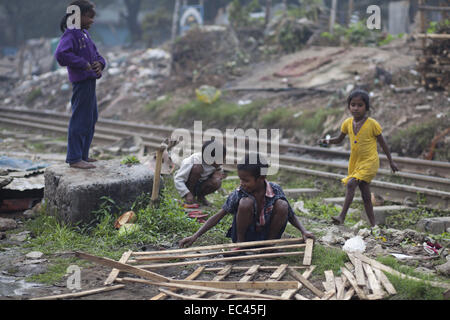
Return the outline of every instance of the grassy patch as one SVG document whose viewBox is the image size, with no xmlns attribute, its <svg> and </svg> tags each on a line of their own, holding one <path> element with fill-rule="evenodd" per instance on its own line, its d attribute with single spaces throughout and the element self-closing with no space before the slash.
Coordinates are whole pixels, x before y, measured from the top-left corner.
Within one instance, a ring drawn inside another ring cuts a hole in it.
<svg viewBox="0 0 450 320">
<path fill-rule="evenodd" d="M 57 258 L 52 260 L 47 270 L 47 272 L 27 277 L 26 280 L 27 282 L 40 283 L 48 285 L 52 285 L 56 284 L 61 281 L 66 274 L 67 268 L 71 265 L 76 265 L 80 267 L 90 265 L 86 261 L 75 258 Z"/>
<path fill-rule="evenodd" d="M 422 281 L 418 281 L 407 279 L 402 279 L 396 276 L 386 273 L 388 278 L 396 289 L 398 293 L 391 299 L 400 300 L 442 300 L 445 289 L 433 287 Z M 408 266 L 402 265 L 393 257 L 390 256 L 380 257 L 376 260 L 406 275 L 412 276 L 423 280 L 436 281 L 441 281 L 444 279 L 436 279 L 436 277 L 417 272 L 412 268 Z"/>
<path fill-rule="evenodd" d="M 132 155 L 128 156 L 121 161 L 121 164 L 129 165 L 138 164 L 141 162 L 136 158 L 138 157 L 134 156 L 130 156 Z"/>
<path fill-rule="evenodd" d="M 253 124 L 254 120 L 258 118 L 259 113 L 265 105 L 266 101 L 255 101 L 247 105 L 242 106 L 235 103 L 220 99 L 211 104 L 207 104 L 196 99 L 195 99 L 179 107 L 175 114 L 171 116 L 169 120 L 172 124 L 177 125 L 185 123 L 193 123 L 193 121 L 202 121 L 209 126 L 216 127 L 220 129 L 226 128 L 231 122 L 236 127 L 244 128 L 249 127 Z"/>
<path fill-rule="evenodd" d="M 153 101 L 148 102 L 144 107 L 144 110 L 148 112 L 152 112 L 152 113 L 161 111 L 163 108 L 167 106 L 170 101 L 171 103 L 172 96 L 168 95 L 169 96 L 163 96 Z"/>
<path fill-rule="evenodd" d="M 324 271 L 329 270 L 333 270 L 334 275 L 341 275 L 340 268 L 344 266 L 344 263 L 349 261 L 347 254 L 343 251 L 339 249 L 326 247 L 317 243 L 314 245 L 313 254 L 312 265 L 316 265 L 316 269 L 314 270 L 314 274 L 319 275 L 323 275 Z"/>
</svg>

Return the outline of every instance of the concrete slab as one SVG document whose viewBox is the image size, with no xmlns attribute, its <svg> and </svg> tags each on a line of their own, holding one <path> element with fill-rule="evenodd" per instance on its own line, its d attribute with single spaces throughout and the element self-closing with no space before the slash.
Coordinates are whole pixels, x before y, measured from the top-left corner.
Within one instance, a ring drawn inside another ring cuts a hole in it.
<svg viewBox="0 0 450 320">
<path fill-rule="evenodd" d="M 345 197 L 338 197 L 336 198 L 327 198 L 323 199 L 323 202 L 326 204 L 336 204 L 343 205 L 345 200 Z M 352 203 L 360 203 L 362 202 L 362 198 L 361 197 L 357 197 L 355 196 Z"/>
<path fill-rule="evenodd" d="M 297 188 L 295 189 L 283 189 L 284 192 L 287 197 L 297 198 L 301 196 L 314 196 L 318 195 L 321 191 L 321 190 L 313 188 Z"/>
<path fill-rule="evenodd" d="M 117 205 L 125 210 L 129 209 L 137 197 L 145 193 L 151 194 L 152 190 L 154 174 L 148 167 L 140 164 L 130 166 L 121 164 L 119 159 L 109 161 L 100 161 L 95 163 L 97 169 L 83 170 L 70 168 L 67 164 L 61 165 L 55 165 L 46 169 L 45 176 L 45 182 L 44 197 L 47 203 L 47 210 L 50 214 L 54 214 L 61 220 L 69 224 L 84 223 L 90 223 L 94 218 L 91 212 L 99 209 L 102 202 L 101 198 L 105 196 L 111 198 Z"/>
<path fill-rule="evenodd" d="M 433 234 L 440 234 L 447 231 L 448 228 L 450 228 L 450 217 L 437 217 L 433 218 L 428 218 L 420 220 L 417 224 L 417 228 L 422 231 L 425 232 L 429 232 Z"/>
<path fill-rule="evenodd" d="M 374 210 L 375 222 L 378 226 L 379 225 L 385 224 L 386 218 L 390 215 L 397 213 L 403 210 L 412 211 L 415 209 L 414 208 L 406 206 L 396 205 L 392 205 L 390 206 L 379 206 L 373 207 Z M 368 218 L 364 209 L 361 212 L 361 218 L 367 222 L 369 222 Z"/>
</svg>

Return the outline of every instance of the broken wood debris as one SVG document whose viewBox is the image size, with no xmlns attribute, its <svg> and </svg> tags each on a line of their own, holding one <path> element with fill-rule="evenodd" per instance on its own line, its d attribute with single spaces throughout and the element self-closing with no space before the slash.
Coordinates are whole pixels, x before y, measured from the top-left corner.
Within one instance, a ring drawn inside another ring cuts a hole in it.
<svg viewBox="0 0 450 320">
<path fill-rule="evenodd" d="M 316 266 L 290 266 L 286 264 L 267 266 L 256 264 L 247 267 L 227 265 L 219 268 L 208 268 L 201 266 L 183 280 L 171 278 L 143 269 L 143 265 L 129 265 L 132 257 L 136 258 L 136 252 L 126 251 L 119 261 L 103 258 L 80 252 L 76 252 L 76 256 L 113 269 L 104 284 L 120 283 L 120 286 L 110 286 L 78 293 L 39 298 L 43 299 L 62 299 L 103 292 L 122 288 L 128 283 L 138 283 L 148 285 L 157 286 L 160 293 L 149 300 L 160 300 L 168 297 L 193 300 L 258 299 L 286 300 L 290 299 L 305 300 L 350 300 L 356 295 L 359 299 L 370 300 L 382 299 L 397 293 L 393 285 L 383 272 L 388 272 L 395 275 L 413 279 L 359 253 L 347 253 L 352 263 L 347 263 L 340 270 L 341 274 L 334 274 L 332 270 L 324 271 L 326 281 L 322 282 L 323 290 L 308 280 Z M 304 247 L 309 261 L 312 257 L 313 241 L 302 246 L 298 245 L 280 245 L 284 250 L 288 247 L 297 249 Z M 231 247 L 226 245 L 190 248 L 190 252 L 199 252 L 226 248 Z M 146 252 L 146 256 L 155 258 L 160 257 L 161 251 L 168 255 L 172 252 L 181 253 L 187 252 L 177 249 L 152 252 Z M 249 254 L 252 260 L 260 258 L 272 258 L 280 255 L 280 253 Z M 232 271 L 245 272 L 238 281 L 225 279 Z M 283 240 L 260 241 L 258 245 L 267 245 L 282 244 Z M 272 271 L 271 275 L 262 280 L 259 271 Z M 118 278 L 119 272 L 132 273 L 136 277 L 128 277 Z M 250 243 L 231 244 L 248 249 Z M 205 271 L 212 272 L 217 272 L 211 281 Z M 212 259 L 190 261 L 199 264 Z M 187 294 L 181 291 L 194 291 L 195 293 Z M 297 269 L 306 269 L 301 275 Z M 440 287 L 448 287 L 445 283 Z M 177 262 L 167 265 L 177 265 Z M 431 283 L 436 286 L 440 283 Z M 268 290 L 267 294 L 262 291 Z"/>
<path fill-rule="evenodd" d="M 121 284 L 119 285 L 112 286 L 106 287 L 93 289 L 80 292 L 63 294 L 50 296 L 35 298 L 29 299 L 32 300 L 55 300 L 66 299 L 77 298 L 90 295 L 112 291 L 119 289 L 121 289 L 125 287 L 125 285 Z"/>
</svg>

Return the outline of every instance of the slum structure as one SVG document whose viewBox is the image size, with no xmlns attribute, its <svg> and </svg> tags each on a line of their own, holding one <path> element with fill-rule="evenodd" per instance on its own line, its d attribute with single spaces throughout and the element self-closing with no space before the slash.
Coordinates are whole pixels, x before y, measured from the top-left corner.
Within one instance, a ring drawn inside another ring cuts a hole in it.
<svg viewBox="0 0 450 320">
<path fill-rule="evenodd" d="M 421 33 L 418 35 L 421 40 L 421 54 L 418 58 L 418 69 L 422 76 L 422 85 L 429 90 L 444 90 L 449 91 L 450 87 L 450 25 L 446 23 L 447 13 L 450 12 L 450 7 L 436 6 L 426 6 L 424 0 L 420 0 L 419 11 Z M 443 18 L 440 23 L 437 24 L 435 33 L 427 33 L 427 24 L 426 11 L 440 11 Z"/>
</svg>

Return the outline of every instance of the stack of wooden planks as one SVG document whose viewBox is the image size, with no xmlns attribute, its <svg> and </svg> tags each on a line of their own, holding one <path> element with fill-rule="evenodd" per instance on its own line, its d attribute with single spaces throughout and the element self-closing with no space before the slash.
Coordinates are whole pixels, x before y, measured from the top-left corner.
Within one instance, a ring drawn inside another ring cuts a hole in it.
<svg viewBox="0 0 450 320">
<path fill-rule="evenodd" d="M 443 23 L 438 26 L 438 34 L 420 34 L 419 36 L 427 41 L 423 48 L 422 53 L 418 58 L 418 70 L 422 76 L 422 85 L 426 88 L 432 90 L 450 90 L 450 25 Z"/>
<path fill-rule="evenodd" d="M 38 300 L 71 299 L 124 288 L 132 282 L 156 287 L 160 293 L 148 299 L 159 300 L 167 298 L 190 300 L 226 300 L 230 299 L 287 300 L 291 299 L 302 300 L 348 300 L 352 299 L 371 300 L 383 299 L 396 294 L 396 290 L 384 272 L 400 277 L 420 281 L 424 280 L 405 275 L 359 253 L 348 254 L 350 260 L 339 271 L 339 275 L 335 275 L 332 270 L 324 271 L 325 279 L 321 286 L 317 276 L 314 282 L 308 280 L 317 266 L 311 265 L 313 252 L 313 240 L 308 239 L 305 244 L 301 238 L 252 242 L 146 252 L 125 252 L 119 261 L 80 252 L 75 253 L 77 257 L 108 267 L 113 268 L 104 283 L 105 287 L 85 291 L 32 299 Z M 169 278 L 148 269 L 158 269 L 174 266 L 185 266 L 196 265 L 194 271 L 184 279 Z M 293 253 L 297 256 L 300 252 L 303 258 L 291 266 L 287 264 L 275 265 L 261 265 L 261 260 L 290 255 Z M 247 266 L 223 263 L 222 262 L 240 261 L 252 261 L 253 265 Z M 228 253 L 236 253 L 230 248 L 238 248 L 248 253 L 228 257 Z M 449 284 L 426 281 L 430 285 L 449 289 Z M 161 263 L 157 261 L 169 261 L 174 259 L 178 262 Z M 239 272 L 243 272 L 238 281 L 235 274 Z M 277 253 L 264 253 L 268 250 L 277 250 Z M 209 258 L 220 253 L 221 257 L 216 258 Z M 266 272 L 271 272 L 270 276 L 262 276 Z M 230 274 L 235 273 L 232 281 Z M 127 275 L 119 278 L 120 273 Z M 289 248 L 297 251 L 288 252 Z M 304 247 L 304 251 L 297 250 Z M 211 272 L 214 276 L 211 280 Z"/>
</svg>

